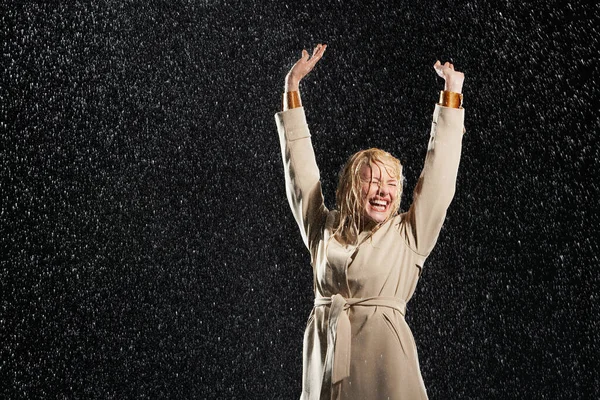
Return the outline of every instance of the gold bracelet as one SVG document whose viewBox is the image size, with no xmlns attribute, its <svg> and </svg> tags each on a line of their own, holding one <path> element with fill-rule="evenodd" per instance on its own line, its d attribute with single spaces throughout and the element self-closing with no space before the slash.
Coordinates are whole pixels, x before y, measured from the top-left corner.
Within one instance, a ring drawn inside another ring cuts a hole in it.
<svg viewBox="0 0 600 400">
<path fill-rule="evenodd" d="M 290 92 L 285 92 L 283 96 L 283 102 L 282 107 L 283 111 L 285 111 L 289 109 L 297 108 L 302 106 L 299 91 L 288 91 Z"/>
<path fill-rule="evenodd" d="M 439 104 L 442 106 L 452 108 L 462 108 L 463 99 L 463 95 L 459 93 L 447 91 L 444 90 L 440 92 Z"/>
</svg>

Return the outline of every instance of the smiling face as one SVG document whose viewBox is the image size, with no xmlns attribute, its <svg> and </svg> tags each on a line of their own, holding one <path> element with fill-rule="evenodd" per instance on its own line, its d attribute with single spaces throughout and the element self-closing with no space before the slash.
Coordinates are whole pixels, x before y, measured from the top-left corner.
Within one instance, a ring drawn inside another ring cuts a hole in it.
<svg viewBox="0 0 600 400">
<path fill-rule="evenodd" d="M 383 222 L 389 217 L 393 210 L 398 193 L 398 178 L 393 176 L 393 166 L 388 166 L 381 162 L 377 162 L 369 164 L 363 164 L 360 170 L 361 188 L 363 207 L 363 216 L 377 223 Z"/>
<path fill-rule="evenodd" d="M 399 160 L 385 151 L 375 148 L 360 151 L 351 156 L 341 170 L 336 195 L 336 207 L 339 214 L 334 236 L 342 243 L 355 243 L 361 231 L 373 229 L 398 214 L 402 190 L 402 166 Z"/>
</svg>

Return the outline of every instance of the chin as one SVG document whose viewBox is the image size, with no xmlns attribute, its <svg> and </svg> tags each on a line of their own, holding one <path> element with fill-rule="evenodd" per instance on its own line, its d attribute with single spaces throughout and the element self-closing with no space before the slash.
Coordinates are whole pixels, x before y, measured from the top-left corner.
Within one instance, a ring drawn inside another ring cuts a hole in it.
<svg viewBox="0 0 600 400">
<path fill-rule="evenodd" d="M 389 213 L 384 214 L 386 215 L 378 214 L 367 214 L 368 219 L 376 223 L 380 223 L 385 221 L 389 216 Z"/>
</svg>

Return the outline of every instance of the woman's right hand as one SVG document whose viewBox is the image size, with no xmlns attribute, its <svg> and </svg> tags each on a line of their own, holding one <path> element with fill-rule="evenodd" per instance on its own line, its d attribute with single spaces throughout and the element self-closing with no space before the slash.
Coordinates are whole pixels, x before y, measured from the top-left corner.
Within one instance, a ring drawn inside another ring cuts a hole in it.
<svg viewBox="0 0 600 400">
<path fill-rule="evenodd" d="M 312 57 L 309 58 L 309 53 L 304 49 L 302 52 L 302 56 L 294 65 L 287 74 L 285 81 L 285 92 L 298 91 L 300 81 L 310 72 L 321 58 L 324 53 L 327 46 L 326 44 L 318 44 L 313 51 Z"/>
</svg>

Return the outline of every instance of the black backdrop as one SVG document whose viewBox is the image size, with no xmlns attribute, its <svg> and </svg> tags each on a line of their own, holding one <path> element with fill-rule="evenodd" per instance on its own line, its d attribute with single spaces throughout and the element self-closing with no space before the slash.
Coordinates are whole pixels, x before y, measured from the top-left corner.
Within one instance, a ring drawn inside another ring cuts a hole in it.
<svg viewBox="0 0 600 400">
<path fill-rule="evenodd" d="M 43 4 L 35 2 L 2 3 L 1 168 L 1 395 L 5 398 L 299 398 L 301 386 L 302 334 L 313 301 L 310 261 L 287 205 L 274 114 L 279 109 L 285 73 L 304 49 L 321 42 L 329 44 L 325 57 L 301 87 L 328 205 L 332 207 L 338 170 L 348 156 L 361 148 L 379 146 L 398 156 L 405 166 L 406 186 L 402 207 L 406 211 L 424 158 L 433 107 L 443 83 L 431 68 L 436 59 L 451 60 L 465 75 L 466 132 L 456 194 L 438 243 L 427 263 L 407 316 L 418 346 L 423 376 L 431 399 L 592 398 L 599 397 L 598 279 L 599 112 L 592 100 L 597 99 L 600 8 L 581 2 L 543 1 L 459 2 L 345 2 L 191 1 L 157 2 L 113 1 Z"/>
</svg>

